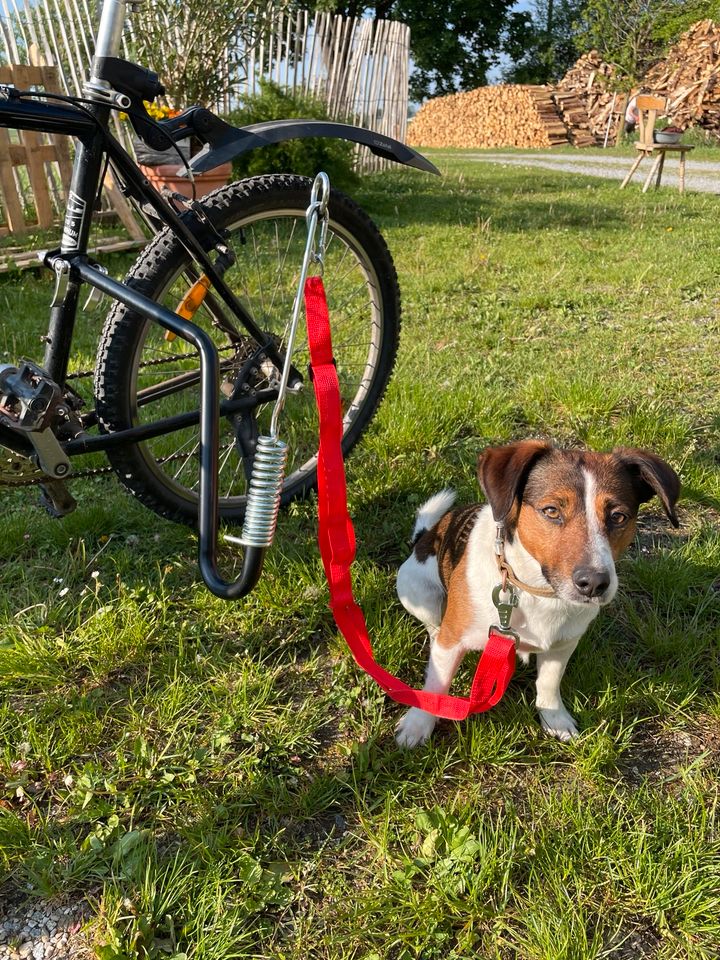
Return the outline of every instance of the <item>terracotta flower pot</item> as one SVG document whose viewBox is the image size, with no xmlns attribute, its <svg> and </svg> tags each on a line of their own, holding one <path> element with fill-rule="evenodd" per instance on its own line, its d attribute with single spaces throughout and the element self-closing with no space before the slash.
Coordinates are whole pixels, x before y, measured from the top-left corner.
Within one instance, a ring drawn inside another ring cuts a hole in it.
<svg viewBox="0 0 720 960">
<path fill-rule="evenodd" d="M 156 166 L 147 166 L 140 164 L 139 168 L 155 188 L 160 191 L 164 186 L 188 198 L 192 198 L 192 185 L 188 178 L 179 177 L 175 175 L 179 168 L 177 162 Z M 228 183 L 232 172 L 232 164 L 229 162 L 204 173 L 195 175 L 196 198 L 200 199 L 213 190 Z"/>
</svg>

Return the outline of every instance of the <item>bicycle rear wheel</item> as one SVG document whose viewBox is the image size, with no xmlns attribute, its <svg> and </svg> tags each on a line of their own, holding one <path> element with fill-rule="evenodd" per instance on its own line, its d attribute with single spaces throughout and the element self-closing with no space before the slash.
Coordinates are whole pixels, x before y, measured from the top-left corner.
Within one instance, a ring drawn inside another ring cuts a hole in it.
<svg viewBox="0 0 720 960">
<path fill-rule="evenodd" d="M 391 376 L 397 350 L 400 324 L 399 292 L 394 265 L 383 239 L 368 216 L 344 194 L 331 191 L 325 276 L 344 415 L 343 450 L 348 453 L 373 417 Z M 228 241 L 237 259 L 224 277 L 254 321 L 283 351 L 306 238 L 305 215 L 312 181 L 297 176 L 281 175 L 254 178 L 219 189 L 202 201 L 215 227 L 228 231 Z M 123 305 L 115 304 L 107 319 L 99 345 L 95 373 L 96 409 L 102 431 L 113 432 L 199 408 L 199 360 L 194 348 L 181 339 L 167 339 L 165 331 Z M 195 425 L 166 435 L 107 451 L 110 462 L 127 489 L 158 514 L 178 522 L 197 522 L 199 432 Z M 209 297 L 192 320 L 210 333 L 219 349 L 222 397 L 241 390 L 248 395 L 278 383 L 279 371 L 266 359 L 255 365 L 252 358 L 257 345 L 221 303 Z M 280 434 L 290 447 L 282 502 L 307 493 L 316 484 L 317 419 L 312 391 L 307 379 L 301 391 L 288 397 L 280 422 Z M 222 417 L 219 468 L 221 518 L 237 522 L 244 517 L 249 453 L 254 432 L 267 433 L 271 404 L 255 409 L 256 418 L 239 423 L 237 418 Z M 154 238 L 133 267 L 125 281 L 136 290 L 175 311 L 193 282 L 187 278 L 191 259 L 167 229 Z M 308 362 L 307 336 L 302 328 L 293 358 L 294 367 L 305 376 Z"/>
</svg>

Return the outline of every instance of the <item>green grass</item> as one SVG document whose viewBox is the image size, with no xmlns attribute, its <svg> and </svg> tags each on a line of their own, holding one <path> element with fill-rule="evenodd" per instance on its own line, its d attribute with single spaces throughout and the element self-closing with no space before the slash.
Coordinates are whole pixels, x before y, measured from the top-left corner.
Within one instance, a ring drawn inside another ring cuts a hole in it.
<svg viewBox="0 0 720 960">
<path fill-rule="evenodd" d="M 483 445 L 536 434 L 606 449 L 615 444 L 648 446 L 669 459 L 684 479 L 680 531 L 670 531 L 656 502 L 646 507 L 637 542 L 620 564 L 621 594 L 581 641 L 562 688 L 583 735 L 568 746 L 543 737 L 532 706 L 534 670 L 520 667 L 504 700 L 494 711 L 460 724 L 442 723 L 428 748 L 398 752 L 391 731 L 401 712 L 358 672 L 333 627 L 317 553 L 313 503 L 294 504 L 284 515 L 263 578 L 250 598 L 231 605 L 215 599 L 198 583 L 193 535 L 144 511 L 107 478 L 75 485 L 80 508 L 60 523 L 37 512 L 27 491 L 7 492 L 0 548 L 0 865 L 6 894 L 90 900 L 95 914 L 90 933 L 104 960 L 145 957 L 395 960 L 650 958 L 716 958 L 720 936 L 720 840 L 718 836 L 720 552 L 719 218 L 717 197 L 662 190 L 650 197 L 592 178 L 471 164 L 459 155 L 443 161 L 443 180 L 403 171 L 367 178 L 357 193 L 391 244 L 404 294 L 404 336 L 394 380 L 374 425 L 348 465 L 349 494 L 359 540 L 356 586 L 381 663 L 420 684 L 426 657 L 422 632 L 401 610 L 392 587 L 418 503 L 445 484 L 454 484 L 464 499 L 475 498 L 474 462 Z M 36 279 L 0 281 L 7 358 L 35 351 L 50 283 Z M 90 363 L 101 317 L 80 322 L 80 364 Z"/>
</svg>

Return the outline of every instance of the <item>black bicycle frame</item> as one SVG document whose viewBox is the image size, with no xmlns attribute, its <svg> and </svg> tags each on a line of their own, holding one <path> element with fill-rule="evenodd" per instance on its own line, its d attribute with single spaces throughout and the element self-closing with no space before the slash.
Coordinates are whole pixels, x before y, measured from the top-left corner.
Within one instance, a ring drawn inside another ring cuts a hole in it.
<svg viewBox="0 0 720 960">
<path fill-rule="evenodd" d="M 126 193 L 141 204 L 148 204 L 159 220 L 169 228 L 210 279 L 215 292 L 275 365 L 281 369 L 283 361 L 273 341 L 258 328 L 215 268 L 207 252 L 188 224 L 198 216 L 192 212 L 181 215 L 155 190 L 108 129 L 109 107 L 96 103 L 83 110 L 13 96 L 0 101 L 0 126 L 66 135 L 76 138 L 77 146 L 60 248 L 45 254 L 44 263 L 60 275 L 67 273 L 67 287 L 61 302 L 51 309 L 43 369 L 56 384 L 65 384 L 81 286 L 85 282 L 192 344 L 200 356 L 200 408 L 197 413 L 183 414 L 113 434 L 65 442 L 63 449 L 69 455 L 104 449 L 119 443 L 135 442 L 182 428 L 190 423 L 199 423 L 200 441 L 199 513 L 198 518 L 200 572 L 211 592 L 225 599 L 236 599 L 248 593 L 260 577 L 265 548 L 245 546 L 241 576 L 234 582 L 223 580 L 217 569 L 219 417 L 274 399 L 276 391 L 266 390 L 251 400 L 246 398 L 219 402 L 219 354 L 210 336 L 201 328 L 110 277 L 88 260 L 87 249 L 94 209 L 107 156 Z M 0 443 L 26 456 L 32 445 L 15 432 L 0 426 Z M 207 230 L 198 220 L 196 232 L 201 235 Z"/>
</svg>

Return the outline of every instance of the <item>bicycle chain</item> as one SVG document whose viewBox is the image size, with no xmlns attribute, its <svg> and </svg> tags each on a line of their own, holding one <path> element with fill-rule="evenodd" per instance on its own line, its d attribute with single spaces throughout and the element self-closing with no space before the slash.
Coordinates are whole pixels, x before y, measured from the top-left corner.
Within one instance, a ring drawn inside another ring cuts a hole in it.
<svg viewBox="0 0 720 960">
<path fill-rule="evenodd" d="M 47 476 L 34 467 L 30 466 L 34 475 L 25 477 L 18 475 L 17 477 L 11 476 L 4 480 L 3 461 L 0 461 L 0 486 L 23 487 L 38 485 L 52 478 Z M 114 468 L 110 466 L 96 467 L 72 472 L 66 479 L 70 481 L 114 473 Z M 192 453 L 176 453 L 155 461 L 159 464 L 165 464 L 192 457 Z M 4 464 L 19 462 L 23 465 L 30 464 L 29 460 L 18 455 L 13 454 L 4 460 Z M 225 452 L 233 446 L 232 442 L 219 447 L 219 453 Z"/>
<path fill-rule="evenodd" d="M 32 465 L 29 459 L 4 448 L 8 455 L 6 458 L 0 451 L 0 486 L 23 487 L 39 485 L 51 478 Z M 89 468 L 73 472 L 68 476 L 67 480 L 84 479 L 114 473 L 114 468 L 108 465 L 103 467 Z M 140 364 L 140 368 L 144 368 L 166 364 L 187 359 L 187 354 L 183 353 L 145 361 Z M 166 464 L 182 459 L 187 459 L 193 454 L 185 453 L 177 453 L 157 460 L 157 464 Z M 94 370 L 73 372 L 67 375 L 66 381 L 86 379 L 94 376 Z M 233 349 L 232 345 L 218 349 L 220 353 Z M 231 444 L 220 447 L 220 452 L 228 450 Z M 17 467 L 18 473 L 12 472 Z M 9 473 L 7 465 L 11 465 Z"/>
</svg>

